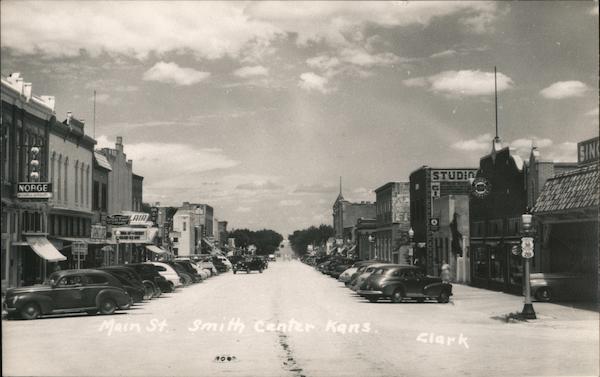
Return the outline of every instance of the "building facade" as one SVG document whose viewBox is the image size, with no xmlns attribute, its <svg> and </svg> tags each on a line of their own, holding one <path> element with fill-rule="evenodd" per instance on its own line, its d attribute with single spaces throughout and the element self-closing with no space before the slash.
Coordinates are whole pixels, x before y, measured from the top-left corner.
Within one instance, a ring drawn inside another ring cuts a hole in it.
<svg viewBox="0 0 600 377">
<path fill-rule="evenodd" d="M 108 214 L 118 214 L 124 211 L 132 211 L 132 186 L 133 182 L 132 161 L 128 160 L 124 151 L 123 140 L 121 136 L 117 136 L 115 146 L 115 148 L 103 148 L 98 152 L 104 155 L 109 163 L 112 169 L 108 174 L 108 198 Z"/>
<path fill-rule="evenodd" d="M 409 242 L 408 231 L 410 228 L 410 194 L 408 182 L 389 182 L 375 190 L 376 196 L 376 217 L 375 244 L 374 249 L 375 253 L 374 258 L 386 260 L 395 263 L 409 263 Z"/>
<path fill-rule="evenodd" d="M 132 173 L 132 202 L 131 207 L 133 211 L 140 212 L 142 211 L 143 195 L 143 177 L 137 174 Z"/>
<path fill-rule="evenodd" d="M 375 218 L 376 214 L 375 204 L 370 202 L 364 201 L 356 203 L 351 202 L 344 199 L 340 185 L 340 192 L 333 205 L 333 227 L 335 231 L 335 239 L 347 240 L 352 238 L 352 230 L 359 218 Z"/>
<path fill-rule="evenodd" d="M 600 191 L 599 185 L 600 180 L 598 171 L 599 137 L 578 143 L 578 167 L 558 174 L 546 181 L 532 211 L 537 222 L 536 233 L 536 250 L 541 256 L 541 271 L 545 273 L 566 274 L 577 277 L 585 283 L 566 287 L 578 296 L 572 298 L 600 301 L 600 267 L 598 255 L 598 247 L 599 215 L 598 211 Z"/>
<path fill-rule="evenodd" d="M 414 259 L 419 261 L 421 265 L 425 267 L 428 274 L 440 273 L 433 270 L 434 228 L 430 222 L 436 220 L 433 214 L 433 200 L 440 196 L 469 194 L 471 190 L 471 183 L 475 178 L 477 169 L 471 168 L 434 168 L 423 166 L 410 174 L 410 206 L 411 226 L 414 231 Z"/>
<path fill-rule="evenodd" d="M 355 228 L 355 234 L 354 238 L 356 243 L 356 254 L 360 260 L 374 259 L 375 254 L 374 250 L 375 236 L 375 231 L 377 227 L 377 219 L 362 218 L 358 218 Z"/>
<path fill-rule="evenodd" d="M 21 182 L 49 182 L 49 143 L 50 131 L 55 120 L 54 110 L 55 98 L 50 96 L 35 96 L 32 92 L 32 84 L 25 82 L 19 73 L 14 73 L 5 78 L 1 77 L 1 99 L 0 134 L 1 140 L 0 163 L 2 188 L 1 193 L 1 265 L 2 289 L 44 281 L 48 271 L 47 263 L 67 259 L 48 240 L 48 198 L 34 199 L 21 198 L 17 192 L 17 185 Z M 38 178 L 31 178 L 34 170 Z M 51 191 L 47 185 L 50 196 Z"/>
<path fill-rule="evenodd" d="M 87 255 L 87 240 L 90 236 L 93 213 L 92 209 L 94 148 L 96 141 L 84 133 L 84 122 L 75 118 L 72 113 L 68 113 L 63 123 L 57 122 L 53 123 L 49 137 L 49 172 L 53 190 L 53 196 L 49 203 L 48 232 L 54 243 L 63 253 L 67 257 L 67 261 L 63 262 L 61 268 L 76 268 L 81 265 L 81 259 L 85 259 Z M 77 248 L 73 246 L 74 242 L 85 246 Z"/>
</svg>

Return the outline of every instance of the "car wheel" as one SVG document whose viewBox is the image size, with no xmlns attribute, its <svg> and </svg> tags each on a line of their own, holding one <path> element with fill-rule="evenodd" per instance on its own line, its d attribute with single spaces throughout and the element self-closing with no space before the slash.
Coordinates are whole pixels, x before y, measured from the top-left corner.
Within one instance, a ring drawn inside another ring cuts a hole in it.
<svg viewBox="0 0 600 377">
<path fill-rule="evenodd" d="M 392 293 L 391 300 L 394 303 L 401 303 L 404 297 L 404 293 L 401 288 L 400 290 L 399 288 Z"/>
<path fill-rule="evenodd" d="M 259 268 L 259 273 L 262 273 L 263 271 L 262 267 L 260 270 Z"/>
<path fill-rule="evenodd" d="M 101 301 L 99 306 L 99 310 L 101 314 L 105 315 L 112 314 L 116 311 L 117 306 L 114 300 L 109 298 L 106 298 Z"/>
<path fill-rule="evenodd" d="M 448 294 L 444 289 L 440 294 L 437 299 L 438 303 L 448 303 L 449 301 L 449 296 Z"/>
<path fill-rule="evenodd" d="M 151 283 L 147 282 L 145 283 L 144 284 L 144 291 L 145 289 L 144 299 L 149 300 L 154 297 L 155 293 L 155 290 Z"/>
<path fill-rule="evenodd" d="M 249 274 L 250 273 L 250 269 L 246 269 L 246 273 Z"/>
<path fill-rule="evenodd" d="M 162 291 L 159 286 L 155 286 L 153 297 L 157 298 L 161 296 L 162 292 Z"/>
<path fill-rule="evenodd" d="M 237 271 L 235 270 L 233 270 L 233 274 L 236 274 Z"/>
<path fill-rule="evenodd" d="M 379 298 L 377 297 L 368 297 L 368 301 L 372 303 L 376 303 L 377 302 Z"/>
<path fill-rule="evenodd" d="M 20 312 L 21 318 L 28 320 L 32 320 L 37 319 L 41 315 L 41 311 L 39 305 L 35 303 L 31 302 L 26 304 L 21 308 Z"/>
<path fill-rule="evenodd" d="M 535 294 L 535 298 L 539 301 L 549 302 L 552 298 L 552 293 L 550 288 L 548 287 L 545 287 L 538 289 Z"/>
</svg>

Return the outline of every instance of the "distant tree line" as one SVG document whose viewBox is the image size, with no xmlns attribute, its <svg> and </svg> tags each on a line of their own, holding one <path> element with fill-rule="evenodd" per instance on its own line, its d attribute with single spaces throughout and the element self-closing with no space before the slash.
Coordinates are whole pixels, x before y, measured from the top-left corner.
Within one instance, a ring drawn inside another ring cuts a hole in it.
<svg viewBox="0 0 600 377">
<path fill-rule="evenodd" d="M 257 246 L 256 254 L 261 255 L 268 255 L 279 249 L 279 247 L 283 239 L 282 235 L 270 229 L 265 229 L 254 231 L 247 229 L 235 229 L 228 232 L 228 238 L 234 238 L 236 247 L 246 249 L 251 245 Z"/>
<path fill-rule="evenodd" d="M 325 244 L 328 239 L 334 236 L 335 232 L 332 226 L 322 224 L 318 227 L 312 226 L 308 228 L 294 231 L 291 235 L 288 236 L 292 249 L 297 255 L 301 256 L 306 254 L 308 245 L 313 245 L 317 246 Z"/>
</svg>

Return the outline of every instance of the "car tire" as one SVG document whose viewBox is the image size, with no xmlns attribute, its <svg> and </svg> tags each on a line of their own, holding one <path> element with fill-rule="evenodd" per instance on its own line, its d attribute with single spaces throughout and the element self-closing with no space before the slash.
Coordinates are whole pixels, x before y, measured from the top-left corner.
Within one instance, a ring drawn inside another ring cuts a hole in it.
<svg viewBox="0 0 600 377">
<path fill-rule="evenodd" d="M 237 271 L 235 270 L 233 270 L 233 274 L 236 274 Z"/>
<path fill-rule="evenodd" d="M 374 303 L 378 302 L 379 298 L 377 297 L 369 297 L 367 298 L 369 302 Z"/>
<path fill-rule="evenodd" d="M 536 300 L 544 302 L 548 302 L 552 300 L 552 292 L 550 288 L 548 287 L 542 287 L 535 292 L 535 296 Z"/>
<path fill-rule="evenodd" d="M 444 290 L 441 291 L 437 299 L 438 303 L 448 303 L 449 301 L 449 297 L 448 293 Z"/>
<path fill-rule="evenodd" d="M 404 293 L 402 289 L 398 288 L 392 293 L 391 297 L 391 301 L 394 303 L 401 303 L 404 297 Z"/>
<path fill-rule="evenodd" d="M 246 273 L 249 274 L 250 273 L 250 269 L 246 269 Z"/>
<path fill-rule="evenodd" d="M 104 315 L 107 315 L 112 314 L 116 311 L 117 307 L 116 302 L 111 298 L 106 298 L 102 300 L 101 301 L 99 305 L 99 312 Z"/>
<path fill-rule="evenodd" d="M 259 268 L 259 273 L 262 273 L 263 271 L 262 267 L 260 270 Z"/>
<path fill-rule="evenodd" d="M 38 304 L 34 302 L 30 302 L 23 305 L 20 311 L 20 315 L 22 319 L 29 320 L 33 320 L 39 318 L 41 314 L 41 310 Z"/>
<path fill-rule="evenodd" d="M 155 291 L 154 287 L 151 283 L 147 282 L 145 283 L 144 284 L 144 291 L 145 291 L 144 295 L 144 299 L 148 300 L 152 299 L 155 295 Z"/>
</svg>

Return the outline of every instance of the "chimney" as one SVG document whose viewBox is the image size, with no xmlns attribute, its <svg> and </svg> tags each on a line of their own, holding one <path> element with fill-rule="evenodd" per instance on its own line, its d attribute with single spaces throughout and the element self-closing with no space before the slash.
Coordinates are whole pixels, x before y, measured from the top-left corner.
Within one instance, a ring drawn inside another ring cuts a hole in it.
<svg viewBox="0 0 600 377">
<path fill-rule="evenodd" d="M 68 124 L 69 126 L 72 118 L 72 112 L 67 112 L 66 119 L 67 126 Z"/>
<path fill-rule="evenodd" d="M 43 95 L 39 97 L 44 101 L 48 108 L 49 107 L 53 112 L 55 109 L 55 97 L 53 96 Z"/>
<path fill-rule="evenodd" d="M 123 140 L 122 136 L 117 136 L 116 139 L 115 150 L 116 148 L 119 152 L 123 153 L 123 146 L 122 142 Z"/>
<path fill-rule="evenodd" d="M 23 94 L 26 99 L 26 102 L 29 102 L 31 98 L 32 94 L 32 83 L 24 83 L 23 86 Z"/>
</svg>

